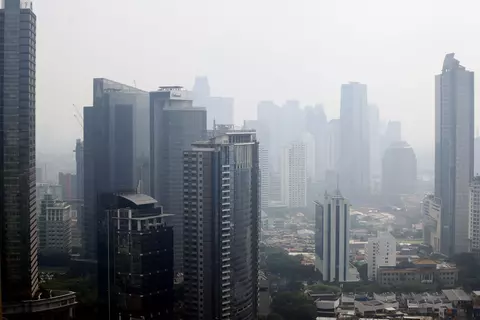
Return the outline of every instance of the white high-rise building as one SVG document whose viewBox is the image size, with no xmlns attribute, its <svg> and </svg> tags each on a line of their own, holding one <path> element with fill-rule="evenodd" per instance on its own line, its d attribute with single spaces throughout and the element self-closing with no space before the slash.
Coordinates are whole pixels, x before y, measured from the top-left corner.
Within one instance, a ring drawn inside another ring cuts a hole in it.
<svg viewBox="0 0 480 320">
<path fill-rule="evenodd" d="M 440 198 L 436 197 L 432 194 L 426 194 L 422 202 L 422 212 L 424 228 L 424 243 L 425 243 L 431 246 L 434 252 L 441 252 L 441 229 L 442 231 L 441 214 L 442 206 Z"/>
<path fill-rule="evenodd" d="M 326 282 L 342 282 L 351 281 L 352 279 L 349 269 L 350 264 L 349 259 L 350 249 L 349 245 L 350 237 L 350 205 L 347 199 L 342 196 L 338 189 L 332 196 L 326 192 L 323 205 L 317 201 L 315 204 L 316 226 L 315 247 L 316 258 L 315 265 L 316 269 L 322 273 L 322 280 Z"/>
<path fill-rule="evenodd" d="M 470 189 L 470 195 L 469 218 L 469 233 L 470 247 L 471 251 L 478 252 L 480 251 L 480 176 L 475 176 L 472 181 Z"/>
<path fill-rule="evenodd" d="M 269 155 L 268 151 L 265 147 L 259 146 L 259 156 L 260 176 L 261 186 L 260 184 L 261 202 L 261 209 L 263 210 L 269 207 L 270 190 L 270 180 L 269 159 Z"/>
<path fill-rule="evenodd" d="M 396 239 L 388 232 L 381 233 L 379 232 L 376 237 L 368 239 L 366 250 L 367 272 L 369 280 L 375 280 L 377 276 L 377 271 L 379 267 L 388 266 L 396 266 Z"/>
<path fill-rule="evenodd" d="M 295 208 L 306 207 L 307 197 L 307 163 L 306 159 L 307 155 L 306 145 L 301 142 L 294 142 L 289 146 L 284 148 L 281 160 L 281 178 L 282 200 L 288 207 Z"/>
<path fill-rule="evenodd" d="M 469 207 L 470 183 L 473 177 L 474 153 L 474 73 L 467 70 L 451 53 L 446 55 L 441 74 L 437 75 L 435 79 L 436 90 L 435 103 L 436 107 L 435 118 L 435 196 L 442 200 L 442 225 L 441 252 L 447 255 L 451 255 L 469 251 Z"/>
<path fill-rule="evenodd" d="M 304 132 L 302 136 L 302 141 L 305 145 L 306 149 L 307 174 L 307 178 L 314 180 L 315 180 L 316 176 L 316 149 L 315 140 L 314 136 L 310 133 L 306 132 Z"/>
</svg>

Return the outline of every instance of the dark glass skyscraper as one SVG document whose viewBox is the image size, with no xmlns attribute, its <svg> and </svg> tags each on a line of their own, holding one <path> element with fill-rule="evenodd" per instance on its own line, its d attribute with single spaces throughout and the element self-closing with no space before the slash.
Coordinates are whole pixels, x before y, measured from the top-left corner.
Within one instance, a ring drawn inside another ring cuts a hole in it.
<svg viewBox="0 0 480 320">
<path fill-rule="evenodd" d="M 221 319 L 250 320 L 257 319 L 258 297 L 258 285 L 260 197 L 259 145 L 255 138 L 255 132 L 235 131 L 225 133 L 204 142 L 195 143 L 190 151 L 184 151 L 183 170 L 184 231 L 184 261 L 185 319 Z"/>
<path fill-rule="evenodd" d="M 157 319 L 166 320 L 173 319 L 173 230 L 164 223 L 165 216 L 156 200 L 144 194 L 128 193 L 104 194 L 100 197 L 101 205 L 105 210 L 99 218 L 98 248 L 99 294 L 100 319 L 113 320 L 148 319 L 152 320 Z"/>
<path fill-rule="evenodd" d="M 76 167 L 76 195 L 75 195 L 77 200 L 83 200 L 84 188 L 84 150 L 83 152 L 84 147 L 82 139 L 78 139 L 77 138 L 74 153 L 75 151 Z"/>
<path fill-rule="evenodd" d="M 38 243 L 35 180 L 36 169 L 35 162 L 35 113 L 36 17 L 30 6 L 19 0 L 4 0 L 4 7 L 0 11 L 0 202 L 0 212 L 1 284 L 3 301 L 19 301 L 33 298 L 38 289 L 38 272 L 37 257 Z"/>
<path fill-rule="evenodd" d="M 175 272 L 180 272 L 182 268 L 183 254 L 183 171 L 183 151 L 190 149 L 192 142 L 206 139 L 206 112 L 204 108 L 193 107 L 190 93 L 181 87 L 162 87 L 157 91 L 150 93 L 150 132 L 151 154 L 150 158 L 151 168 L 151 194 L 163 206 L 165 214 L 173 214 L 166 222 L 174 226 L 175 264 Z"/>
<path fill-rule="evenodd" d="M 137 190 L 144 193 L 149 193 L 144 189 L 145 185 L 138 174 L 141 158 L 149 154 L 148 103 L 148 93 L 107 79 L 94 79 L 94 106 L 84 108 L 84 198 L 83 229 L 84 248 L 86 258 L 97 259 L 97 226 L 99 214 L 103 214 L 104 210 L 98 205 L 99 196 L 106 193 Z"/>
</svg>

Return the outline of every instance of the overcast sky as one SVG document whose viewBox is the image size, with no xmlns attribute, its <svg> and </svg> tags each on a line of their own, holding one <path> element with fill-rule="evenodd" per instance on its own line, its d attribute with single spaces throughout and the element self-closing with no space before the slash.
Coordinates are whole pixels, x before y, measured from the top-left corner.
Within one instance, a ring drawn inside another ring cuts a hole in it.
<svg viewBox="0 0 480 320">
<path fill-rule="evenodd" d="M 162 85 L 182 85 L 191 89 L 195 75 L 205 75 L 209 78 L 212 94 L 235 97 L 236 122 L 256 118 L 256 106 L 259 100 L 273 100 L 280 103 L 287 99 L 297 99 L 304 105 L 323 103 L 330 119 L 339 115 L 340 85 L 349 81 L 358 81 L 367 84 L 369 102 L 377 104 L 382 118 L 402 121 L 404 138 L 418 149 L 433 149 L 434 123 L 434 75 L 440 72 L 445 53 L 452 52 L 470 70 L 480 72 L 480 1 L 474 0 L 263 0 L 34 0 L 34 9 L 37 15 L 37 134 L 38 150 L 46 152 L 70 152 L 74 148 L 75 139 L 82 136 L 82 130 L 73 116 L 73 103 L 80 107 L 92 103 L 92 77 L 103 77 L 139 87 L 146 90 L 153 90 Z"/>
</svg>

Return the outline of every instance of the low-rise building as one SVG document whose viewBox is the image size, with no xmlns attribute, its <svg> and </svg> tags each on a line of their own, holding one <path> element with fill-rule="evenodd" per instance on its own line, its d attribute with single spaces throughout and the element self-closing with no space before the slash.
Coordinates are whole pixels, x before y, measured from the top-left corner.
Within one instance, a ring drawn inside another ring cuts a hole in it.
<svg viewBox="0 0 480 320">
<path fill-rule="evenodd" d="M 395 266 L 386 266 L 378 268 L 377 280 L 378 284 L 386 286 L 410 282 L 429 284 L 440 282 L 445 286 L 449 287 L 453 287 L 456 283 L 458 279 L 458 270 L 455 265 L 444 263 L 440 263 L 436 261 L 428 259 L 418 259 L 410 263 L 405 263 Z"/>
</svg>

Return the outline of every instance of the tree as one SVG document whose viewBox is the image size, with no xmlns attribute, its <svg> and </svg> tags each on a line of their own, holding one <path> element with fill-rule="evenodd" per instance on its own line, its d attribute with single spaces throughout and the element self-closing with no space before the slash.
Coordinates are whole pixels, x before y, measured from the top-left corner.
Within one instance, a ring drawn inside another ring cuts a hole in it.
<svg viewBox="0 0 480 320">
<path fill-rule="evenodd" d="M 304 294 L 302 293 L 283 292 L 278 294 L 274 299 L 271 305 L 272 312 L 279 314 L 285 320 L 311 320 L 315 319 L 316 313 L 316 308 L 314 304 L 314 301 Z"/>
</svg>

